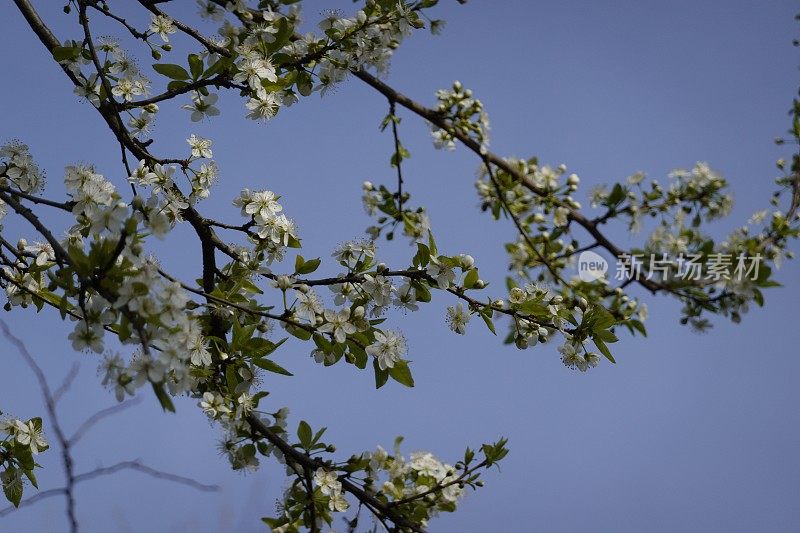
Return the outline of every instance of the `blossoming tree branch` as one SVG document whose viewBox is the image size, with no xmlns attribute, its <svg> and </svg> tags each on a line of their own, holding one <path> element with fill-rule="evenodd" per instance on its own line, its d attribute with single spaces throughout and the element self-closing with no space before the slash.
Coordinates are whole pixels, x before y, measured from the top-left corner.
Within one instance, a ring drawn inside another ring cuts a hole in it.
<svg viewBox="0 0 800 533">
<path fill-rule="evenodd" d="M 0 217 L 18 217 L 30 231 L 17 236 L 0 229 L 0 283 L 6 291 L 8 312 L 54 312 L 75 325 L 69 339 L 75 350 L 101 353 L 102 382 L 122 401 L 148 388 L 170 412 L 174 395 L 190 395 L 225 434 L 224 447 L 233 469 L 253 469 L 269 457 L 287 466 L 287 487 L 276 513 L 263 519 L 274 531 L 318 531 L 341 513 L 355 530 L 362 510 L 388 531 L 424 531 L 436 513 L 454 511 L 465 489 L 482 487 L 481 474 L 508 454 L 505 439 L 482 445 L 447 463 L 426 452 L 403 457 L 398 447 L 340 456 L 321 429 L 287 421 L 288 409 L 272 402 L 258 375 L 292 373 L 270 357 L 277 350 L 297 350 L 300 342 L 321 366 L 346 365 L 370 372 L 378 389 L 390 380 L 411 388 L 414 384 L 406 340 L 386 312 L 393 307 L 414 312 L 435 297 L 448 300 L 447 324 L 458 335 L 476 323 L 521 349 L 548 349 L 555 342 L 565 366 L 581 371 L 615 360 L 610 348 L 620 331 L 645 335 L 646 306 L 633 292 L 664 293 L 683 303 L 681 322 L 700 329 L 710 327 L 709 315 L 721 315 L 738 322 L 752 304 L 764 304 L 763 289 L 775 286 L 772 267 L 791 255 L 786 244 L 799 235 L 800 154 L 778 162 L 779 175 L 767 208 L 717 242 L 703 230 L 704 223 L 727 215 L 732 203 L 724 178 L 703 163 L 673 173 L 663 185 L 640 174 L 590 191 L 591 211 L 579 203 L 581 179 L 563 166 L 505 157 L 489 150 L 488 114 L 471 90 L 456 81 L 426 105 L 381 81 L 394 50 L 417 30 L 439 31 L 444 23 L 432 16 L 438 0 L 365 0 L 352 16 L 322 16 L 312 33 L 300 34 L 300 0 L 198 0 L 200 20 L 179 20 L 170 14 L 170 0 L 125 2 L 69 0 L 63 11 L 75 23 L 72 35 L 55 36 L 30 0 L 13 1 L 77 94 L 89 101 L 120 146 L 121 164 L 115 176 L 104 178 L 89 164 L 69 164 L 64 171 L 67 198 L 48 198 L 41 170 L 25 143 L 13 141 L 0 148 Z M 393 139 L 386 184 L 363 183 L 363 204 L 374 220 L 365 237 L 328 250 L 302 250 L 302 237 L 274 191 L 243 188 L 237 197 L 221 199 L 231 207 L 229 219 L 218 220 L 202 214 L 221 171 L 213 159 L 213 140 L 191 134 L 182 153 L 162 154 L 151 127 L 162 106 L 186 109 L 186 121 L 213 121 L 220 92 L 240 95 L 245 118 L 266 123 L 284 109 L 352 78 L 367 85 L 388 105 L 381 126 Z M 401 117 L 427 122 L 436 147 L 472 151 L 480 174 L 475 187 L 484 212 L 508 225 L 508 278 L 491 284 L 479 275 L 479 258 L 439 249 L 426 210 L 413 204 L 403 177 L 403 162 L 409 155 L 401 140 Z M 23 476 L 35 480 L 36 455 L 48 448 L 40 418 L 3 420 L 0 463 L 4 493 L 16 506 L 21 501 Z M 180 224 L 189 225 L 197 239 L 198 281 L 178 279 L 147 250 L 152 239 L 165 239 Z M 571 276 L 578 255 L 593 250 L 604 251 L 627 269 L 622 278 Z M 625 249 L 609 237 L 606 229 L 616 223 L 634 232 L 649 218 L 657 225 L 636 249 Z M 401 234 L 411 241 L 405 264 L 385 265 L 376 244 Z M 690 256 L 699 267 L 713 268 L 716 276 L 686 276 L 678 257 Z M 787 143 L 800 141 L 800 103 L 794 101 Z M 97 38 L 92 24 L 101 18 L 116 24 L 120 34 Z M 46 221 L 51 210 L 70 214 L 71 227 L 55 227 Z M 758 258 L 748 276 L 736 275 L 737 260 Z M 195 50 L 186 57 L 171 50 L 175 39 Z M 335 276 L 315 277 L 324 256 Z M 199 24 L 218 26 L 216 34 L 194 29 Z M 112 348 L 119 344 L 130 347 L 124 354 Z M 721 255 L 732 259 L 720 268 Z"/>
</svg>

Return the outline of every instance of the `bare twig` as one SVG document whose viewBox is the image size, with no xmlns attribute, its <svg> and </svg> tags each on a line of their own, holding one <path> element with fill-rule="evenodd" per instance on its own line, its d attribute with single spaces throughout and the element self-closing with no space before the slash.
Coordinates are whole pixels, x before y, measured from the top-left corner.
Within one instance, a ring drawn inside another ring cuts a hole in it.
<svg viewBox="0 0 800 533">
<path fill-rule="evenodd" d="M 95 425 L 105 418 L 139 403 L 139 397 L 99 411 L 84 421 L 71 437 L 67 438 L 61 426 L 56 409 L 56 401 L 67 392 L 77 374 L 78 364 L 73 365 L 62 383 L 56 391 L 52 393 L 44 373 L 21 339 L 15 336 L 5 322 L 0 319 L 0 329 L 7 340 L 15 346 L 35 375 L 44 399 L 49 421 L 61 450 L 62 463 L 65 472 L 66 482 L 64 487 L 45 490 L 20 502 L 19 507 L 28 506 L 47 498 L 63 494 L 67 501 L 67 515 L 70 532 L 78 532 L 78 523 L 75 511 L 75 487 L 78 483 L 127 469 L 139 471 L 155 478 L 182 484 L 203 491 L 215 491 L 220 489 L 217 485 L 204 484 L 190 478 L 166 472 L 147 466 L 139 460 L 121 462 L 108 467 L 103 467 L 81 474 L 74 474 L 73 446 Z M 1 517 L 15 510 L 16 506 L 0 510 Z"/>
<path fill-rule="evenodd" d="M 81 425 L 68 440 L 69 446 L 74 446 L 92 427 L 105 418 L 129 408 L 140 403 L 142 397 L 136 397 L 108 407 L 97 412 L 82 423 Z"/>
</svg>

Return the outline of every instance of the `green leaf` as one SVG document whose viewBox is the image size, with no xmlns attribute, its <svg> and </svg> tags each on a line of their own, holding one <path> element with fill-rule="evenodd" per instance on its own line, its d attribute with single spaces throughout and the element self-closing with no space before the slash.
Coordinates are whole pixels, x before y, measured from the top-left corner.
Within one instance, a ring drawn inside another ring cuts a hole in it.
<svg viewBox="0 0 800 533">
<path fill-rule="evenodd" d="M 258 358 L 252 360 L 253 364 L 261 368 L 271 372 L 283 375 L 289 376 L 293 376 L 293 374 L 276 363 L 268 359 L 264 358 Z"/>
<path fill-rule="evenodd" d="M 9 466 L 0 477 L 3 487 L 3 491 L 6 497 L 15 507 L 19 507 L 23 492 L 23 483 L 19 480 L 15 480 L 18 474 L 16 468 L 12 466 Z"/>
<path fill-rule="evenodd" d="M 218 60 L 212 65 L 201 75 L 203 79 L 210 78 L 216 75 L 221 73 L 228 68 L 230 64 L 229 60 L 223 58 Z"/>
<path fill-rule="evenodd" d="M 305 341 L 311 339 L 313 333 L 307 329 L 292 325 L 286 325 L 286 331 L 295 337 Z"/>
<path fill-rule="evenodd" d="M 312 444 L 316 444 L 320 439 L 327 429 L 326 427 L 322 427 L 321 429 L 316 432 L 313 438 L 312 443 Z"/>
<path fill-rule="evenodd" d="M 162 384 L 152 383 L 152 387 L 156 396 L 159 401 L 161 406 L 164 411 L 175 412 L 175 408 L 173 403 L 171 399 L 164 389 Z"/>
<path fill-rule="evenodd" d="M 296 84 L 299 93 L 303 96 L 309 96 L 313 89 L 313 81 L 310 74 L 304 71 L 298 73 Z"/>
<path fill-rule="evenodd" d="M 472 268 L 468 271 L 465 277 L 463 285 L 465 289 L 469 289 L 473 287 L 478 280 L 479 276 L 477 269 Z"/>
<path fill-rule="evenodd" d="M 298 254 L 295 261 L 295 274 L 309 274 L 314 272 L 319 266 L 321 262 L 321 258 L 318 258 L 306 261 L 303 256 Z"/>
<path fill-rule="evenodd" d="M 604 342 L 613 343 L 619 340 L 611 331 L 605 330 L 601 330 L 596 332 L 594 338 L 599 339 Z"/>
<path fill-rule="evenodd" d="M 497 335 L 495 327 L 491 318 L 481 313 L 480 315 L 483 320 L 491 332 L 495 335 Z"/>
<path fill-rule="evenodd" d="M 309 424 L 304 421 L 300 421 L 297 431 L 297 435 L 301 444 L 306 450 L 312 446 L 312 438 L 313 440 L 312 430 Z"/>
<path fill-rule="evenodd" d="M 644 324 L 640 321 L 638 320 L 633 319 L 629 320 L 630 325 L 644 336 L 646 337 L 647 335 L 646 330 Z"/>
<path fill-rule="evenodd" d="M 265 338 L 255 337 L 249 340 L 244 350 L 244 355 L 257 358 L 266 356 L 272 353 L 288 339 L 286 337 L 275 343 Z"/>
<path fill-rule="evenodd" d="M 409 367 L 406 361 L 401 360 L 394 363 L 393 367 L 389 369 L 389 375 L 396 381 L 408 387 L 414 387 L 414 381 Z"/>
<path fill-rule="evenodd" d="M 203 61 L 201 57 L 196 54 L 189 54 L 188 59 L 192 79 L 195 80 L 199 79 L 203 72 Z"/>
<path fill-rule="evenodd" d="M 154 64 L 153 68 L 156 72 L 175 80 L 186 80 L 190 78 L 189 73 L 181 66 L 174 64 Z"/>
<path fill-rule="evenodd" d="M 170 91 L 177 91 L 190 84 L 188 82 L 184 81 L 176 80 L 172 80 L 174 81 L 169 82 L 166 88 Z"/>
<path fill-rule="evenodd" d="M 235 365 L 228 365 L 225 369 L 225 376 L 229 394 L 233 394 L 239 382 L 237 374 Z"/>
<path fill-rule="evenodd" d="M 596 346 L 607 359 L 612 363 L 617 364 L 614 358 L 606 345 L 602 340 L 598 338 L 594 338 L 593 340 Z"/>
<path fill-rule="evenodd" d="M 53 57 L 55 61 L 75 60 L 80 54 L 82 48 L 75 46 L 66 47 L 62 46 L 58 46 L 53 49 Z"/>
<path fill-rule="evenodd" d="M 35 488 L 39 488 L 37 479 L 32 469 L 27 470 L 27 469 L 23 471 L 24 474 Z"/>
<path fill-rule="evenodd" d="M 303 265 L 298 271 L 299 274 L 308 274 L 312 273 L 317 270 L 317 269 L 321 263 L 321 258 L 317 258 L 306 261 Z"/>
<path fill-rule="evenodd" d="M 614 185 L 614 186 L 610 194 L 607 199 L 607 206 L 612 207 L 617 205 L 626 197 L 626 193 L 623 187 L 618 183 Z"/>
<path fill-rule="evenodd" d="M 378 364 L 377 359 L 373 359 L 373 366 L 375 374 L 375 381 L 376 389 L 380 388 L 388 381 L 389 373 L 387 370 L 381 370 Z"/>
</svg>

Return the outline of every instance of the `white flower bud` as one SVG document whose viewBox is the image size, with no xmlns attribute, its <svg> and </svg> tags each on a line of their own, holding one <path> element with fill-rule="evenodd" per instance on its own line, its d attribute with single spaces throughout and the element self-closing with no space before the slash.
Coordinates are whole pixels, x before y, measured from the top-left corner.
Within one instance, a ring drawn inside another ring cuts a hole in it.
<svg viewBox="0 0 800 533">
<path fill-rule="evenodd" d="M 567 180 L 567 184 L 571 186 L 577 186 L 580 182 L 578 175 L 573 173 L 568 176 Z"/>
</svg>

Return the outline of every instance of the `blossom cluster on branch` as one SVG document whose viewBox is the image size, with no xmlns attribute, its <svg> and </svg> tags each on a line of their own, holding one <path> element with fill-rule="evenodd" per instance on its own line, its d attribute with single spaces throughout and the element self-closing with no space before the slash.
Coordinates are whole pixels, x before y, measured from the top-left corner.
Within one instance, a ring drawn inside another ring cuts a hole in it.
<svg viewBox="0 0 800 533">
<path fill-rule="evenodd" d="M 15 215 L 29 224 L 37 240 L 7 238 L 0 229 L 0 283 L 8 295 L 7 309 L 50 306 L 75 324 L 69 339 L 75 349 L 101 353 L 102 382 L 121 400 L 148 385 L 166 410 L 175 410 L 171 397 L 188 394 L 225 433 L 222 447 L 234 470 L 257 469 L 262 458 L 272 456 L 285 465 L 290 482 L 275 516 L 263 519 L 276 531 L 316 530 L 357 504 L 353 528 L 363 507 L 389 531 L 422 531 L 437 512 L 453 512 L 466 487 L 481 487 L 480 474 L 507 454 L 505 438 L 467 452 L 452 466 L 423 451 L 404 458 L 397 447 L 392 455 L 381 448 L 336 461 L 334 445 L 322 442 L 324 428 L 314 432 L 302 421 L 293 436 L 287 429 L 288 409 L 271 407 L 260 377 L 267 373 L 293 375 L 270 357 L 291 337 L 308 344 L 308 353 L 321 365 L 347 364 L 361 370 L 371 367 L 377 388 L 392 380 L 409 387 L 414 385 L 405 334 L 387 325 L 390 307 L 413 313 L 439 295 L 450 299 L 445 321 L 455 333 L 465 334 L 473 316 L 496 335 L 496 321 L 509 324 L 505 341 L 525 350 L 558 339 L 565 366 L 584 371 L 613 358 L 610 348 L 621 328 L 645 335 L 646 304 L 630 291 L 634 286 L 671 295 L 684 303 L 682 320 L 702 329 L 710 325 L 705 315 L 718 313 L 738 321 L 751 303 L 763 304 L 762 289 L 776 285 L 769 265 L 764 265 L 757 280 L 686 280 L 668 267 L 655 277 L 645 270 L 616 285 L 608 278 L 587 281 L 569 274 L 580 252 L 601 248 L 618 259 L 630 254 L 693 253 L 704 263 L 716 253 L 761 255 L 773 266 L 790 256 L 786 243 L 800 234 L 800 155 L 780 164 L 772 215 L 758 214 L 719 244 L 701 230 L 703 223 L 727 215 L 732 201 L 723 178 L 704 163 L 673 173 L 665 186 L 638 173 L 616 184 L 592 190 L 588 202 L 603 213 L 591 218 L 579 200 L 581 179 L 564 165 L 542 165 L 537 158 L 505 158 L 489 152 L 489 119 L 483 103 L 459 82 L 436 94 L 436 104 L 430 109 L 385 84 L 378 76 L 387 70 L 393 51 L 417 29 L 441 30 L 442 22 L 427 15 L 438 1 L 369 0 L 350 18 L 331 13 L 318 22 L 318 31 L 300 35 L 301 3 L 294 0 L 199 0 L 199 16 L 218 30 L 211 37 L 165 12 L 170 2 L 136 1 L 149 14 L 149 25 L 139 28 L 104 0 L 69 0 L 63 10 L 77 22 L 77 34 L 70 40 L 56 38 L 28 0 L 14 2 L 80 96 L 93 105 L 120 144 L 124 174 L 108 180 L 88 164 L 67 165 L 63 176 L 68 196 L 63 202 L 43 197 L 44 177 L 24 143 L 12 142 L 0 148 L 0 218 Z M 364 208 L 375 220 L 362 239 L 348 241 L 334 249 L 326 266 L 335 275 L 315 278 L 323 259 L 303 257 L 299 226 L 285 211 L 275 191 L 244 189 L 228 202 L 242 219 L 229 223 L 204 216 L 199 210 L 223 172 L 213 158 L 213 140 L 191 134 L 186 152 L 167 158 L 154 154 L 154 126 L 161 107 L 176 100 L 194 122 L 214 119 L 219 92 L 234 91 L 243 99 L 246 117 L 263 122 L 315 92 L 322 94 L 349 78 L 360 79 L 389 101 L 389 112 L 380 125 L 392 133 L 391 166 L 396 173 L 396 184 L 362 186 Z M 477 192 L 483 211 L 511 221 L 512 237 L 505 246 L 510 271 L 499 292 L 481 277 L 473 255 L 439 251 L 426 207 L 411 207 L 411 193 L 404 187 L 403 162 L 410 154 L 400 141 L 400 107 L 428 123 L 436 148 L 463 146 L 479 158 Z M 182 223 L 197 235 L 201 266 L 197 283 L 179 280 L 147 250 L 151 238 L 165 239 Z M 658 222 L 639 249 L 623 250 L 606 235 L 604 226 L 616 221 L 636 232 L 647 218 Z M 7 426 L 7 447 L 39 451 L 41 423 L 15 421 Z M 412 241 L 408 262 L 391 268 L 380 260 L 377 243 L 382 235 L 391 242 L 398 230 Z M 101 17 L 117 22 L 123 37 L 92 37 L 92 20 Z M 71 215 L 75 223 L 63 233 L 49 226 L 44 212 L 52 208 Z M 195 52 L 165 63 L 178 39 L 186 39 Z M 33 465 L 5 461 L 5 477 L 32 473 Z M 127 44 L 145 48 L 153 62 L 144 70 Z M 800 106 L 795 102 L 792 141 L 800 140 Z M 131 348 L 124 353 L 109 348 L 108 337 Z"/>
</svg>

